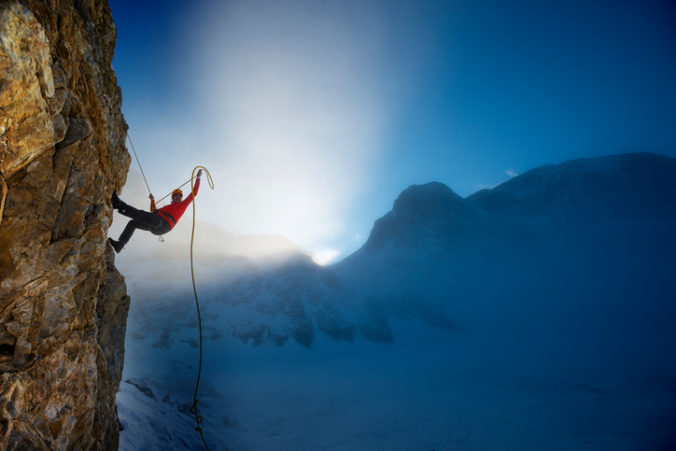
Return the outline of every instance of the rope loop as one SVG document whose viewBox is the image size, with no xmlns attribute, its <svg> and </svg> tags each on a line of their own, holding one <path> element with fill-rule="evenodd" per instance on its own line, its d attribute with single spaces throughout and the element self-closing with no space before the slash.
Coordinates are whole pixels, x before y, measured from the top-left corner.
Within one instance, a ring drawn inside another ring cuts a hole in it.
<svg viewBox="0 0 676 451">
<path fill-rule="evenodd" d="M 207 176 L 207 180 L 209 185 L 212 190 L 214 189 L 214 183 L 212 178 L 207 168 L 203 166 L 199 165 L 194 167 L 192 173 L 190 181 L 191 183 L 191 192 L 194 188 L 195 171 L 201 169 L 205 172 Z"/>
</svg>

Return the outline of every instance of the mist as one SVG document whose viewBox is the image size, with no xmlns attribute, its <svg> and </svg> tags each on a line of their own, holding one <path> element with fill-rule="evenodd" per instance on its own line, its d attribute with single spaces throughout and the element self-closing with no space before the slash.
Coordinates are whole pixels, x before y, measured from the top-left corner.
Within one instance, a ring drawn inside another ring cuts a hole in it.
<svg viewBox="0 0 676 451">
<path fill-rule="evenodd" d="M 184 92 L 178 95 L 189 98 L 182 110 L 157 111 L 153 116 L 140 118 L 143 130 L 130 130 L 141 157 L 154 189 L 161 183 L 165 191 L 185 181 L 192 166 L 203 163 L 212 173 L 217 189 L 200 218 L 233 232 L 282 235 L 313 253 L 320 253 L 325 261 L 357 248 L 361 242 L 352 238 L 358 230 L 348 223 L 360 195 L 373 186 L 373 175 L 383 151 L 384 135 L 398 98 L 382 80 L 388 70 L 383 61 L 387 46 L 383 21 L 372 8 L 354 3 L 329 6 L 300 1 L 280 3 L 267 2 L 202 2 L 188 12 L 186 23 L 196 24 L 177 45 L 171 70 L 181 78 Z"/>
</svg>

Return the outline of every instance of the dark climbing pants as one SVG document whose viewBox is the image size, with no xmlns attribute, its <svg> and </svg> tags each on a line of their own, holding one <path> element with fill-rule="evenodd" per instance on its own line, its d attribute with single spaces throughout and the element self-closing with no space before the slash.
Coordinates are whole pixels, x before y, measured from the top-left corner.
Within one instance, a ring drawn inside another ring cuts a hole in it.
<svg viewBox="0 0 676 451">
<path fill-rule="evenodd" d="M 137 209 L 128 205 L 120 200 L 118 208 L 118 212 L 125 216 L 133 219 L 128 223 L 120 236 L 118 241 L 123 246 L 127 244 L 136 229 L 148 231 L 156 235 L 162 235 L 172 230 L 169 222 L 157 214 Z"/>
</svg>

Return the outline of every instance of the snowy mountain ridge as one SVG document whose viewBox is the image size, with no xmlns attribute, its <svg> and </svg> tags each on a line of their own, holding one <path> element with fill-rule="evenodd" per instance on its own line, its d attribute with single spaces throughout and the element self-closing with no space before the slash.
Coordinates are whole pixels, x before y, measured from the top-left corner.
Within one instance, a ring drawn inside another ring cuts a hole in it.
<svg viewBox="0 0 676 451">
<path fill-rule="evenodd" d="M 512 217 L 536 215 L 558 218 L 571 215 L 577 219 L 594 220 L 621 217 L 625 218 L 666 217 L 673 218 L 676 214 L 676 208 L 671 201 L 676 193 L 676 160 L 663 155 L 648 153 L 630 153 L 618 155 L 572 160 L 561 164 L 540 167 L 513 178 L 490 190 L 482 190 L 468 197 L 467 201 L 485 213 L 511 213 Z"/>
<path fill-rule="evenodd" d="M 412 186 L 403 191 L 388 214 L 377 220 L 363 250 L 369 252 L 379 247 L 391 237 L 401 239 L 403 234 L 432 230 L 439 234 L 448 234 L 469 228 L 475 229 L 505 222 L 527 224 L 535 218 L 549 222 L 577 220 L 592 221 L 616 218 L 676 218 L 676 160 L 662 155 L 646 153 L 632 153 L 610 156 L 573 160 L 557 165 L 542 166 L 515 177 L 492 189 L 484 189 L 463 199 L 446 186 L 438 182 Z"/>
<path fill-rule="evenodd" d="M 642 449 L 633 443 L 672 443 L 664 433 L 672 406 L 676 364 L 671 347 L 676 340 L 676 281 L 673 276 L 676 266 L 675 159 L 649 154 L 634 154 L 575 161 L 536 169 L 490 190 L 462 198 L 440 182 L 407 188 L 394 203 L 392 211 L 377 221 L 365 246 L 346 259 L 328 267 L 317 266 L 307 255 L 292 251 L 272 256 L 212 255 L 195 259 L 205 339 L 205 364 L 201 394 L 208 440 L 221 448 L 248 449 L 301 448 L 311 441 L 317 448 L 370 449 L 390 439 L 388 449 L 499 449 L 518 430 L 519 449 L 580 449 L 582 445 L 605 443 L 608 449 Z M 152 266 L 130 260 L 123 268 L 132 297 L 120 407 L 122 423 L 128 428 L 121 435 L 122 449 L 163 449 L 167 443 L 195 447 L 195 437 L 183 408 L 192 394 L 197 351 L 195 310 L 187 264 L 177 259 L 157 260 Z M 615 412 L 638 412 L 653 420 L 652 432 L 630 431 L 631 442 L 623 435 L 634 418 L 619 418 Z M 481 410 L 490 404 L 529 418 L 510 426 Z M 614 425 L 588 438 L 591 423 L 611 411 Z M 152 425 L 164 439 L 150 443 L 143 425 Z M 541 415 L 540 405 L 554 405 L 551 416 Z M 404 416 L 407 426 L 392 428 Z M 531 434 L 547 436 L 539 443 Z"/>
<path fill-rule="evenodd" d="M 483 278 L 501 279 L 506 267 L 518 272 L 526 285 L 531 285 L 530 276 L 551 270 L 548 262 L 565 248 L 571 259 L 602 242 L 606 248 L 627 240 L 624 234 L 639 230 L 653 237 L 632 239 L 657 239 L 653 225 L 661 230 L 676 214 L 676 160 L 653 154 L 627 154 L 615 156 L 569 161 L 560 165 L 537 168 L 490 190 L 484 190 L 463 199 L 445 185 L 436 182 L 408 187 L 394 202 L 392 210 L 376 222 L 368 239 L 362 248 L 341 262 L 327 267 L 318 266 L 307 256 L 282 243 L 283 252 L 277 256 L 219 257 L 215 254 L 197 259 L 198 273 L 207 311 L 219 318 L 221 330 L 254 344 L 271 343 L 281 345 L 291 339 L 310 348 L 318 333 L 339 341 L 353 341 L 357 333 L 376 341 L 387 341 L 393 338 L 387 319 L 388 315 L 422 318 L 429 323 L 452 329 L 458 327 L 458 318 L 452 317 L 460 298 L 467 299 L 470 292 L 487 302 L 494 296 L 472 288 L 468 281 Z M 151 318 L 159 311 L 171 312 L 167 305 L 182 304 L 189 295 L 189 284 L 184 270 L 155 268 L 154 273 L 160 280 L 163 274 L 173 274 L 173 287 L 167 297 L 156 298 L 162 287 L 153 288 L 146 274 L 137 300 L 144 317 Z M 541 267 L 531 270 L 529 265 L 537 260 Z M 551 261 L 551 265 L 566 265 L 571 262 Z M 158 329 L 157 321 L 143 329 Z M 220 232 L 212 230 L 207 235 L 217 237 Z M 164 334 L 171 332 L 171 327 L 163 325 Z M 133 277 L 129 277 L 131 288 L 135 286 Z"/>
<path fill-rule="evenodd" d="M 346 259 L 330 267 L 369 300 L 372 308 L 407 318 L 421 318 L 432 324 L 447 324 L 466 329 L 474 328 L 479 305 L 496 310 L 507 308 L 525 288 L 530 298 L 544 297 L 545 306 L 552 301 L 546 284 L 560 284 L 565 279 L 570 284 L 562 291 L 576 299 L 575 305 L 586 311 L 585 303 L 594 303 L 598 292 L 587 289 L 605 290 L 604 296 L 614 296 L 636 304 L 614 284 L 602 285 L 600 280 L 589 280 L 586 274 L 600 273 L 609 277 L 622 273 L 626 284 L 641 280 L 647 267 L 654 268 L 653 276 L 663 292 L 667 268 L 673 268 L 673 259 L 667 251 L 674 248 L 674 239 L 670 231 L 676 222 L 676 160 L 661 155 L 638 153 L 578 160 L 532 170 L 490 190 L 484 190 L 463 199 L 439 183 L 411 186 L 400 195 L 390 212 L 378 220 L 364 246 Z M 660 302 L 669 302 L 662 293 Z"/>
</svg>

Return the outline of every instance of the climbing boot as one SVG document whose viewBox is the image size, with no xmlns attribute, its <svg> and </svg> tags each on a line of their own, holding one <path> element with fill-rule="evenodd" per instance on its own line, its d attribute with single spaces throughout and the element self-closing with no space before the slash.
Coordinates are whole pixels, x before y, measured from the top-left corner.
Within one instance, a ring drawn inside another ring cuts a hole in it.
<svg viewBox="0 0 676 451">
<path fill-rule="evenodd" d="M 125 246 L 119 241 L 115 240 L 111 238 L 108 239 L 108 240 L 111 245 L 115 251 L 115 252 L 119 254 L 123 248 Z"/>
<path fill-rule="evenodd" d="M 122 203 L 117 194 L 116 190 L 114 190 L 112 194 L 111 200 L 113 208 L 118 210 Z"/>
</svg>

